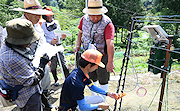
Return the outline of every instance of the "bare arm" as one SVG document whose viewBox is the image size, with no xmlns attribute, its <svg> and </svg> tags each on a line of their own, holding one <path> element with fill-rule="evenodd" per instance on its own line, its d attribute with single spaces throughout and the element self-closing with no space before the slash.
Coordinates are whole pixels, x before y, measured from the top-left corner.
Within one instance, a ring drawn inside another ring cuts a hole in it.
<svg viewBox="0 0 180 111">
<path fill-rule="evenodd" d="M 83 30 L 79 30 L 77 42 L 75 49 L 74 47 L 74 52 L 78 52 L 76 51 L 80 50 L 81 44 L 82 31 Z"/>
<path fill-rule="evenodd" d="M 113 60 L 114 55 L 114 51 L 115 49 L 114 48 L 114 44 L 112 39 L 107 39 L 106 41 L 107 47 L 108 61 L 108 62 L 106 66 L 106 68 L 108 72 L 113 72 L 115 76 L 115 73 L 114 68 L 115 68 Z"/>
</svg>

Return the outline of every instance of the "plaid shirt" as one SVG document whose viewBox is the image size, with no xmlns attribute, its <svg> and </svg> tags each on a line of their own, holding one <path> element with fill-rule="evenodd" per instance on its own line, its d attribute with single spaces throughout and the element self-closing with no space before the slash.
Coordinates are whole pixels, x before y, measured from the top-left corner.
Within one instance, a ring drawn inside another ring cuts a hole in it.
<svg viewBox="0 0 180 111">
<path fill-rule="evenodd" d="M 13 87 L 16 85 L 23 85 L 24 87 L 18 92 L 18 96 L 16 100 L 14 101 L 13 101 L 17 106 L 21 108 L 25 106 L 30 97 L 37 92 L 41 93 L 39 85 L 31 86 L 34 80 L 33 78 L 35 74 L 32 66 L 31 65 L 31 61 L 25 58 L 21 55 L 14 51 L 10 48 L 3 44 L 0 51 L 0 72 L 1 76 L 5 82 L 9 85 Z"/>
</svg>

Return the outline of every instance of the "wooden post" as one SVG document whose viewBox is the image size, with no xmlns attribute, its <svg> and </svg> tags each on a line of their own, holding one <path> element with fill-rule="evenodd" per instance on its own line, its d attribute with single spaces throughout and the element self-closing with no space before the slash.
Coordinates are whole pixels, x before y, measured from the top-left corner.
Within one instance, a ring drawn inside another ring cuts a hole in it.
<svg viewBox="0 0 180 111">
<path fill-rule="evenodd" d="M 159 103 L 158 111 L 162 111 L 161 110 L 163 99 L 164 91 L 166 80 L 166 74 L 167 72 L 162 71 L 161 76 L 162 80 L 163 78 L 162 82 L 161 91 Z M 167 48 L 165 62 L 165 66 L 164 64 L 165 69 L 163 70 L 167 71 L 167 67 L 169 66 L 170 56 L 170 52 L 169 54 L 170 47 L 172 43 L 172 36 L 170 36 L 168 37 L 169 43 L 167 44 Z"/>
</svg>

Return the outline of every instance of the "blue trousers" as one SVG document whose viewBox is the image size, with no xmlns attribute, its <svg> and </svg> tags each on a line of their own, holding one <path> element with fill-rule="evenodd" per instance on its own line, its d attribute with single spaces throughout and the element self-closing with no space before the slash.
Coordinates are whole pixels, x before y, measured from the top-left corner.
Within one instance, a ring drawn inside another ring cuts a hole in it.
<svg viewBox="0 0 180 111">
<path fill-rule="evenodd" d="M 26 104 L 23 108 L 19 108 L 22 110 L 20 111 L 43 111 L 43 108 L 41 102 L 41 95 L 37 92 L 33 95 L 32 95 Z"/>
</svg>

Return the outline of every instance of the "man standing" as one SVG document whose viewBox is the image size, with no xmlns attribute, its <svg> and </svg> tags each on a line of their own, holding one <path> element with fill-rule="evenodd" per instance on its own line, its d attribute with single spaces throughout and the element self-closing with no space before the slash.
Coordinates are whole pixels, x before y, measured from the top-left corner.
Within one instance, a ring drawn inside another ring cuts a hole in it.
<svg viewBox="0 0 180 111">
<path fill-rule="evenodd" d="M 44 32 L 39 23 L 38 23 L 41 17 L 41 15 L 43 15 L 50 14 L 51 12 L 47 10 L 44 10 L 42 9 L 40 4 L 38 0 L 24 0 L 24 9 L 18 8 L 12 9 L 15 11 L 20 11 L 24 12 L 24 13 L 21 18 L 22 19 L 26 19 L 32 22 L 33 25 L 36 32 L 40 36 L 40 40 L 38 42 L 38 47 L 35 42 L 32 46 L 31 44 L 31 49 L 34 50 L 35 55 L 36 55 L 35 50 L 36 52 L 36 48 L 40 47 L 42 44 L 46 43 L 46 38 L 44 36 Z M 46 95 L 48 89 L 50 88 L 51 82 L 49 71 L 49 67 L 47 64 L 45 67 L 45 74 L 41 82 L 41 85 L 43 89 L 42 100 L 42 102 L 45 108 L 50 110 L 52 107 L 52 105 L 48 103 L 48 101 L 45 95 Z"/>
<path fill-rule="evenodd" d="M 114 50 L 114 42 L 113 44 L 114 35 L 115 31 L 114 26 L 110 18 L 103 13 L 106 13 L 108 11 L 106 7 L 103 6 L 102 0 L 89 0 L 88 3 L 88 7 L 84 8 L 83 11 L 86 15 L 85 15 L 82 17 L 78 28 L 80 29 L 78 34 L 77 45 L 75 48 L 75 52 L 76 52 L 80 49 L 81 45 L 81 41 L 82 41 L 84 49 L 86 50 L 91 48 L 95 48 L 103 54 L 102 61 L 105 64 L 106 68 L 104 69 L 100 67 L 98 69 L 91 73 L 89 73 L 90 78 L 93 80 L 94 84 L 98 85 L 97 84 L 97 82 L 98 80 L 100 84 L 100 88 L 106 91 L 108 91 L 108 82 L 110 78 L 110 72 L 113 72 L 115 75 L 114 69 L 115 67 L 113 62 Z M 104 97 L 104 101 L 106 99 L 105 95 Z"/>
<path fill-rule="evenodd" d="M 60 35 L 62 36 L 57 36 L 54 31 L 55 30 L 61 30 L 60 26 L 58 21 L 53 19 L 53 17 L 54 13 L 53 13 L 51 8 L 47 7 L 43 8 L 52 12 L 52 13 L 48 15 L 43 15 L 42 18 L 47 22 L 43 22 L 42 24 L 42 28 L 44 31 L 46 39 L 46 42 L 52 45 L 57 45 L 57 46 L 61 45 L 61 41 L 59 40 L 63 40 L 67 37 L 66 36 L 65 34 Z M 56 82 L 58 81 L 57 73 L 57 63 L 62 64 L 62 68 L 64 73 L 65 79 L 69 74 L 69 70 L 66 64 L 65 56 L 64 55 L 63 51 L 61 51 L 56 54 L 56 55 L 51 58 L 51 66 L 50 64 L 51 71 L 55 81 L 54 85 L 56 86 L 60 84 Z M 56 56 L 59 56 L 60 61 L 58 61 L 58 57 Z M 59 63 L 60 62 L 62 63 Z"/>
<path fill-rule="evenodd" d="M 6 23 L 7 36 L 5 39 L 5 44 L 2 45 L 0 52 L 0 73 L 3 81 L 10 87 L 15 88 L 16 94 L 18 94 L 15 98 L 14 96 L 15 92 L 9 94 L 12 96 L 13 103 L 15 103 L 21 110 L 22 111 L 43 111 L 41 103 L 41 92 L 39 84 L 40 80 L 43 78 L 45 65 L 49 62 L 49 58 L 45 55 L 41 58 L 39 67 L 38 67 L 36 71 L 34 71 L 34 69 L 31 63 L 33 59 L 34 54 L 33 53 L 30 49 L 31 44 L 39 40 L 39 36 L 38 35 L 34 30 L 33 25 L 29 20 L 21 19 L 14 19 L 7 22 Z M 22 86 L 22 88 L 16 90 L 16 86 Z"/>
</svg>

